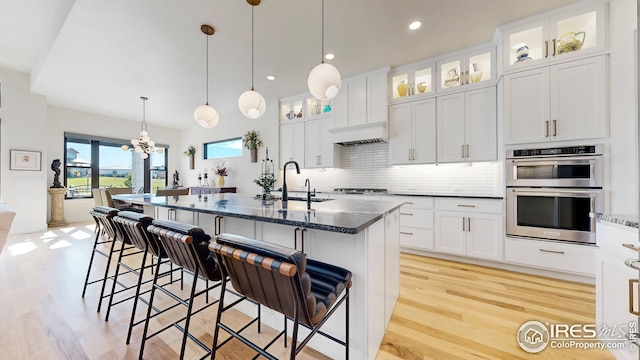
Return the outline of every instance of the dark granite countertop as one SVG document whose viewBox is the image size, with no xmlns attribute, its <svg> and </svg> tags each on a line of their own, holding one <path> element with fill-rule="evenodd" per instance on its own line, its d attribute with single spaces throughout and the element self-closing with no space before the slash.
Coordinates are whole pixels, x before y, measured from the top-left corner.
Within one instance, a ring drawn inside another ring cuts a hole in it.
<svg viewBox="0 0 640 360">
<path fill-rule="evenodd" d="M 280 201 L 275 201 L 271 204 L 263 204 L 262 200 L 250 196 L 228 193 L 205 195 L 162 196 L 158 197 L 149 194 L 113 195 L 114 199 L 140 205 L 163 207 L 179 209 L 230 217 L 295 226 L 327 231 L 351 234 L 357 234 L 380 219 L 386 214 L 399 208 L 404 203 L 395 201 L 374 201 L 342 200 L 338 199 L 322 202 L 315 202 L 311 204 L 312 210 L 307 210 L 305 201 L 289 201 L 287 209 L 283 209 Z"/>
<path fill-rule="evenodd" d="M 633 228 L 639 228 L 639 222 L 637 218 L 632 216 L 624 215 L 601 214 L 597 213 L 590 213 L 591 217 L 599 221 L 604 221 L 625 226 Z"/>
</svg>

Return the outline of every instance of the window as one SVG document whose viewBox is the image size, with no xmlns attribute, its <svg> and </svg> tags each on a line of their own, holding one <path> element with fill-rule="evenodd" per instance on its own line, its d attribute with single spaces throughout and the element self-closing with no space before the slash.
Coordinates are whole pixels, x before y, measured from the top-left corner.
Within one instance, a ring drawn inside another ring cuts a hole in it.
<svg viewBox="0 0 640 360">
<path fill-rule="evenodd" d="M 166 166 L 168 154 L 168 146 L 156 145 L 164 150 L 163 154 L 154 153 L 145 161 L 132 151 L 123 151 L 120 145 L 127 144 L 128 140 L 111 139 L 66 133 L 65 138 L 65 183 L 67 189 L 66 198 L 85 198 L 92 197 L 91 188 L 120 187 L 130 187 L 134 193 L 151 192 L 166 186 Z"/>
<path fill-rule="evenodd" d="M 225 140 L 207 143 L 204 144 L 204 159 L 212 159 L 232 157 L 242 157 L 242 137 L 237 137 L 239 138 L 234 138 Z"/>
</svg>

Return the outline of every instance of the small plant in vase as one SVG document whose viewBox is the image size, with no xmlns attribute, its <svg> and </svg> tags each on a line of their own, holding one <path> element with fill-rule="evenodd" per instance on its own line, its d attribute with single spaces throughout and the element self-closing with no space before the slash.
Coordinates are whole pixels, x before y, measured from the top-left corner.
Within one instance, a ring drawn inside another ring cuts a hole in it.
<svg viewBox="0 0 640 360">
<path fill-rule="evenodd" d="M 262 142 L 259 138 L 258 131 L 252 130 L 244 134 L 243 140 L 245 147 L 251 151 L 251 162 L 257 162 L 257 151 L 258 147 L 262 146 Z"/>
<path fill-rule="evenodd" d="M 190 158 L 190 169 L 194 169 L 195 165 L 195 155 L 196 151 L 194 147 L 191 144 L 184 153 L 184 154 Z"/>
<path fill-rule="evenodd" d="M 224 177 L 226 177 L 230 171 L 230 167 L 228 167 L 223 163 L 221 164 L 216 165 L 215 174 L 216 176 L 217 174 L 217 186 L 221 188 L 224 187 L 225 180 Z"/>
<path fill-rule="evenodd" d="M 263 200 L 268 198 L 272 195 L 270 194 L 273 189 L 275 182 L 275 178 L 273 174 L 262 174 L 259 178 L 254 180 L 254 183 L 263 188 L 263 194 L 262 196 Z"/>
</svg>

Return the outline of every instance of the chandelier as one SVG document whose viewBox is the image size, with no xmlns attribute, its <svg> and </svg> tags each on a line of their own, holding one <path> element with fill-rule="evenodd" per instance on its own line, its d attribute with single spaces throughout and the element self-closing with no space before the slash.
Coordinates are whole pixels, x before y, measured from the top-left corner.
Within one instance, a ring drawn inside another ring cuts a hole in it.
<svg viewBox="0 0 640 360">
<path fill-rule="evenodd" d="M 155 148 L 155 142 L 149 138 L 147 130 L 146 115 L 146 101 L 149 99 L 146 97 L 140 97 L 143 102 L 143 114 L 141 126 L 141 130 L 137 138 L 132 138 L 130 142 L 133 146 L 133 151 L 139 154 L 142 159 L 147 159 L 151 153 L 155 151 L 159 153 L 159 154 L 163 153 L 163 148 Z M 121 149 L 125 151 L 129 150 L 129 146 L 125 145 L 121 145 Z"/>
</svg>

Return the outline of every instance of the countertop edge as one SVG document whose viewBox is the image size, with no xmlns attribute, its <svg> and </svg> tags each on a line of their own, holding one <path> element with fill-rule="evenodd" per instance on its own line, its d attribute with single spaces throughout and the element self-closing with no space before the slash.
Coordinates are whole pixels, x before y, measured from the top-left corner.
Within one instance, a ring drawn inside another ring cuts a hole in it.
<svg viewBox="0 0 640 360">
<path fill-rule="evenodd" d="M 639 220 L 635 219 L 630 216 L 605 214 L 595 213 L 590 213 L 590 216 L 598 221 L 602 221 L 637 229 L 639 228 Z"/>
</svg>

